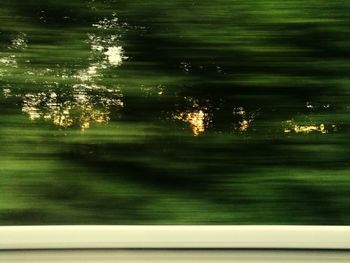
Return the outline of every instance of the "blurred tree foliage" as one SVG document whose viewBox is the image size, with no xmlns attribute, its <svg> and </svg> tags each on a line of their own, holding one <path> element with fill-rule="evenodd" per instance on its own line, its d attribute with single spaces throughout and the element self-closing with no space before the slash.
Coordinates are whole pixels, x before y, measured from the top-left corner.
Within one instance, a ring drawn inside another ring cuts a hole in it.
<svg viewBox="0 0 350 263">
<path fill-rule="evenodd" d="M 255 0 L 194 0 L 190 1 L 92 0 L 55 1 L 51 0 L 2 0 L 0 12 L 0 212 L 0 224 L 237 224 L 348 224 L 350 220 L 349 119 L 350 5 L 347 1 Z"/>
</svg>

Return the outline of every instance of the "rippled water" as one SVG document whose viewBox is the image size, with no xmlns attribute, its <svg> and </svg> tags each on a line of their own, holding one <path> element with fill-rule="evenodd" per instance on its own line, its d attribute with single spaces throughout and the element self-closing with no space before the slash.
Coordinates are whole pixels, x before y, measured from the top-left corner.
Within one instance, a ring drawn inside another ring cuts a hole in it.
<svg viewBox="0 0 350 263">
<path fill-rule="evenodd" d="M 350 105 L 348 101 L 350 57 L 350 21 L 349 4 L 339 1 L 311 1 L 307 3 L 297 0 L 242 1 L 238 0 L 194 1 L 80 0 L 63 1 L 35 0 L 2 0 L 0 13 L 0 224 L 283 224 L 348 224 L 350 203 L 349 116 Z"/>
</svg>

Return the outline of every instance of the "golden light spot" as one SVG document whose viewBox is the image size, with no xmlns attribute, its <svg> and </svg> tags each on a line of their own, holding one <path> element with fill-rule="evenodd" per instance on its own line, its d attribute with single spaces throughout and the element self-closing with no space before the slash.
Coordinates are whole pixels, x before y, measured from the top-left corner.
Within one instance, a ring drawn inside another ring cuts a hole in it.
<svg viewBox="0 0 350 263">
<path fill-rule="evenodd" d="M 183 111 L 172 114 L 172 118 L 176 120 L 180 120 L 184 122 L 189 123 L 191 129 L 194 136 L 197 136 L 204 132 L 208 126 L 210 122 L 210 118 L 207 107 L 202 107 L 200 106 L 198 101 L 190 97 L 185 97 L 184 100 L 191 104 L 188 110 Z"/>
<path fill-rule="evenodd" d="M 242 132 L 244 132 L 248 130 L 249 126 L 249 122 L 246 120 L 242 120 L 244 121 L 239 122 L 239 130 Z"/>
<path fill-rule="evenodd" d="M 31 120 L 35 120 L 42 119 L 50 121 L 54 124 L 61 127 L 66 128 L 73 126 L 78 126 L 83 130 L 89 128 L 92 123 L 108 123 L 110 119 L 110 111 L 113 107 L 118 108 L 124 107 L 121 99 L 122 95 L 118 91 L 101 86 L 80 84 L 72 86 L 71 97 L 64 100 L 64 96 L 59 96 L 55 92 L 51 91 L 34 94 L 26 94 L 23 99 L 23 104 L 22 111 L 28 114 Z"/>
<path fill-rule="evenodd" d="M 256 115 L 257 114 L 251 113 L 247 113 L 243 107 L 237 107 L 233 109 L 234 123 L 234 130 L 237 130 L 241 132 L 245 132 L 249 130 L 250 124 L 254 119 Z"/>
<path fill-rule="evenodd" d="M 208 118 L 208 114 L 204 113 L 202 110 L 198 110 L 200 111 L 188 112 L 180 113 L 176 115 L 173 116 L 175 120 L 176 119 L 181 120 L 189 123 L 194 136 L 197 136 L 205 131 L 206 125 L 206 119 Z"/>
<path fill-rule="evenodd" d="M 286 122 L 288 127 L 284 128 L 284 132 L 287 133 L 293 133 L 291 132 L 298 133 L 302 133 L 306 134 L 311 133 L 320 133 L 324 134 L 329 132 L 328 131 L 323 123 L 322 123 L 318 125 L 313 124 L 307 125 L 301 125 L 297 124 L 290 120 Z M 335 126 L 336 125 L 332 125 L 333 130 Z"/>
<path fill-rule="evenodd" d="M 47 119 L 52 119 L 53 123 L 56 125 L 66 128 L 72 125 L 73 124 L 73 120 L 69 115 L 61 114 L 53 114 L 52 116 L 48 115 L 45 115 L 44 118 Z"/>
</svg>

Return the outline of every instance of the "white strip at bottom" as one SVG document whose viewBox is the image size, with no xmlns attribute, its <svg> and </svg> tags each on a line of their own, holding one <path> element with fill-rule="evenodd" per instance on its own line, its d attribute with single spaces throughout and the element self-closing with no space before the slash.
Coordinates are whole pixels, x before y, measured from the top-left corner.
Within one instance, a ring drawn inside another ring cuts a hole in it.
<svg viewBox="0 0 350 263">
<path fill-rule="evenodd" d="M 111 250 L 105 251 L 97 250 L 93 251 L 89 250 L 56 250 L 42 251 L 38 250 L 36 251 L 0 251 L 0 262 L 23 263 L 113 263 L 117 262 L 128 263 L 204 263 L 276 263 L 284 262 L 289 263 L 346 263 L 350 262 L 350 252 L 338 251 L 189 251 L 150 251 L 144 250 L 140 251 L 136 250 L 126 251 L 119 251 Z"/>
<path fill-rule="evenodd" d="M 1 226 L 0 231 L 0 250 L 23 249 L 108 249 L 113 248 L 117 249 L 138 248 L 144 249 L 151 248 L 160 249 L 183 248 L 187 249 L 196 248 L 206 249 L 211 248 L 246 249 L 350 249 L 350 227 L 346 226 Z"/>
</svg>

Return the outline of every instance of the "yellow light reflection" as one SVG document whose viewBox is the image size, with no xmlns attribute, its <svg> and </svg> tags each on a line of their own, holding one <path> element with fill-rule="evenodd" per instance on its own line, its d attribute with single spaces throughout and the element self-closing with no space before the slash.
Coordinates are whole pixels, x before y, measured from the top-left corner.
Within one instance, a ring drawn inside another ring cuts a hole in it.
<svg viewBox="0 0 350 263">
<path fill-rule="evenodd" d="M 250 127 L 250 123 L 254 120 L 255 114 L 253 113 L 248 114 L 244 108 L 242 107 L 238 107 L 233 109 L 234 121 L 234 129 L 240 131 L 240 132 L 244 132 L 248 131 L 249 127 Z"/>
<path fill-rule="evenodd" d="M 308 124 L 301 125 L 297 124 L 290 120 L 288 120 L 287 122 L 286 120 L 287 126 L 284 130 L 285 133 L 293 133 L 291 132 L 298 133 L 302 133 L 306 134 L 311 133 L 320 133 L 324 134 L 330 132 L 328 131 L 330 130 L 326 129 L 325 124 L 321 123 L 322 124 L 312 124 L 306 125 Z M 335 130 L 335 125 L 332 125 L 333 130 Z"/>
<path fill-rule="evenodd" d="M 81 84 L 82 85 L 74 85 L 72 91 L 73 97 L 69 96 L 65 97 L 65 95 L 58 96 L 56 92 L 52 91 L 33 94 L 26 94 L 23 98 L 23 104 L 22 111 L 28 114 L 31 120 L 35 120 L 42 119 L 52 121 L 53 124 L 65 128 L 73 126 L 78 126 L 83 130 L 89 128 L 92 123 L 107 123 L 110 119 L 110 112 L 112 108 L 119 108 L 123 107 L 123 103 L 121 99 L 122 95 L 117 91 L 101 86 L 94 85 L 90 86 Z"/>
<path fill-rule="evenodd" d="M 190 124 L 190 127 L 194 136 L 197 136 L 204 132 L 208 126 L 209 122 L 210 124 L 210 119 L 208 111 L 209 110 L 205 107 L 201 107 L 198 102 L 197 100 L 190 98 L 185 97 L 185 100 L 191 103 L 191 109 L 176 113 L 172 115 L 172 118 L 176 120 L 180 120 L 182 121 Z"/>
<path fill-rule="evenodd" d="M 204 113 L 202 110 L 198 110 L 200 111 L 188 112 L 180 113 L 176 115 L 173 116 L 175 120 L 176 119 L 181 120 L 189 123 L 194 136 L 197 136 L 205 131 L 206 125 L 206 119 L 208 118 L 208 114 Z"/>
</svg>

